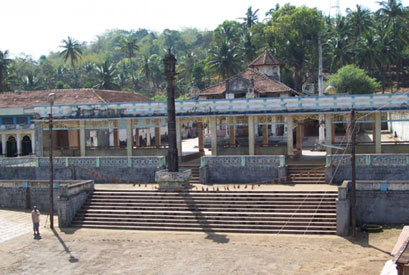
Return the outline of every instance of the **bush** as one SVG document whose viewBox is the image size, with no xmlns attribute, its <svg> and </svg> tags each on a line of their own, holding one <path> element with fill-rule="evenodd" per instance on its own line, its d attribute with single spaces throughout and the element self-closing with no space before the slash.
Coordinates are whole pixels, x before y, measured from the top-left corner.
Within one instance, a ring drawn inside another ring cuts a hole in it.
<svg viewBox="0 0 409 275">
<path fill-rule="evenodd" d="M 366 94 L 373 93 L 380 87 L 380 83 L 375 80 L 367 75 L 365 71 L 353 65 L 346 65 L 338 70 L 336 74 L 330 76 L 329 79 L 331 83 L 336 87 L 337 93 L 360 94 Z"/>
</svg>

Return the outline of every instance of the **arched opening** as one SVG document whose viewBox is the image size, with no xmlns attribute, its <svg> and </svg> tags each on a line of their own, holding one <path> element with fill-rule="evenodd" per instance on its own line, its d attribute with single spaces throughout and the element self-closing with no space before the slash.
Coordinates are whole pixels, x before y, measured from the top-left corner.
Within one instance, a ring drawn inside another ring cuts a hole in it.
<svg viewBox="0 0 409 275">
<path fill-rule="evenodd" d="M 32 145 L 30 137 L 26 135 L 26 136 L 23 137 L 22 142 L 22 150 L 21 155 L 23 156 L 32 154 Z"/>
<path fill-rule="evenodd" d="M 12 136 L 10 136 L 7 141 L 7 157 L 16 157 L 17 155 L 17 144 L 16 139 Z"/>
</svg>

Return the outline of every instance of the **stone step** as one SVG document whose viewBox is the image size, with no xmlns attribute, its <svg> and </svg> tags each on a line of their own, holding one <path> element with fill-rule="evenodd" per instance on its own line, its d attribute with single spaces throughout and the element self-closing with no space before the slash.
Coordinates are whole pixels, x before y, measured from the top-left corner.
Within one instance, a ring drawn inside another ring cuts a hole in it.
<svg viewBox="0 0 409 275">
<path fill-rule="evenodd" d="M 271 222 L 285 222 L 289 221 L 294 222 L 336 222 L 336 217 L 333 215 L 324 215 L 320 214 L 316 215 L 281 215 L 262 217 L 264 216 L 244 215 L 230 215 L 232 214 L 221 215 L 209 213 L 169 213 L 159 213 L 161 212 L 153 213 L 152 212 L 146 213 L 141 213 L 125 214 L 121 212 L 103 212 L 81 211 L 76 218 L 82 219 L 89 218 L 112 219 L 139 219 L 143 220 L 147 219 L 154 220 L 195 220 L 204 218 L 208 220 L 225 221 L 251 221 L 264 222 L 262 221 Z"/>
<path fill-rule="evenodd" d="M 166 201 L 171 202 L 186 202 L 187 200 L 191 200 L 197 203 L 209 202 L 222 203 L 236 202 L 241 203 L 247 202 L 256 203 L 287 203 L 300 203 L 304 202 L 311 203 L 319 203 L 323 202 L 328 203 L 335 203 L 335 198 L 329 198 L 325 197 L 317 198 L 311 198 L 307 197 L 301 200 L 298 198 L 239 198 L 213 197 L 191 198 L 176 197 L 166 198 L 161 198 L 153 197 L 155 198 L 143 197 L 126 197 L 116 196 L 108 197 L 110 196 L 97 197 L 91 196 L 90 200 L 99 202 L 103 201 L 110 202 L 120 201 L 133 202 L 141 201 L 154 203 Z"/>
<path fill-rule="evenodd" d="M 187 224 L 173 224 L 173 225 L 157 223 L 158 224 L 134 224 L 124 223 L 122 224 L 114 223 L 82 222 L 76 222 L 71 225 L 86 228 L 120 229 L 141 230 L 155 230 L 164 231 L 168 230 L 177 231 L 193 231 L 202 232 L 202 231 L 234 233 L 270 233 L 307 234 L 335 234 L 336 226 L 328 226 L 324 227 L 320 226 L 252 226 L 254 227 L 235 225 L 226 225 L 218 227 L 202 224 L 195 225 L 195 226 Z"/>
<path fill-rule="evenodd" d="M 205 217 L 198 218 L 193 220 L 183 219 L 157 219 L 145 218 L 141 219 L 129 218 L 119 218 L 85 217 L 82 219 L 75 219 L 74 222 L 85 223 L 85 222 L 102 223 L 114 223 L 123 224 L 127 223 L 135 225 L 144 224 L 165 224 L 175 226 L 175 224 L 186 225 L 206 224 L 210 226 L 240 225 L 255 226 L 311 226 L 332 227 L 336 226 L 336 221 L 316 221 L 312 220 L 300 221 L 282 221 L 259 221 L 255 220 L 251 221 L 247 220 L 219 220 L 209 219 Z"/>
<path fill-rule="evenodd" d="M 322 213 L 286 213 L 284 212 L 268 213 L 242 212 L 238 211 L 234 212 L 228 211 L 227 212 L 221 211 L 193 211 L 189 210 L 181 211 L 161 210 L 157 211 L 153 210 L 122 210 L 100 209 L 89 209 L 83 208 L 78 211 L 78 213 L 108 214 L 133 215 L 137 214 L 138 215 L 193 215 L 197 216 L 198 215 L 219 216 L 224 217 L 228 216 L 243 217 L 271 218 L 280 217 L 278 218 L 298 217 L 296 218 L 309 217 L 332 218 L 336 217 L 336 212 Z"/>
<path fill-rule="evenodd" d="M 177 211 L 197 211 L 204 212 L 202 211 L 239 212 L 278 212 L 282 213 L 285 212 L 292 213 L 290 212 L 309 213 L 332 213 L 336 211 L 336 207 L 299 207 L 261 207 L 250 209 L 246 208 L 230 207 L 231 208 L 216 206 L 212 207 L 208 206 L 202 207 L 185 206 L 177 207 L 168 205 L 158 206 L 141 206 L 111 205 L 99 205 L 92 204 L 83 206 L 89 209 L 102 209 L 125 210 L 129 210 L 140 211 L 144 210 L 155 211 L 164 211 L 168 210 Z"/>
<path fill-rule="evenodd" d="M 152 196 L 160 196 L 183 195 L 187 196 L 206 195 L 227 196 L 231 197 L 242 196 L 258 196 L 262 197 L 275 196 L 298 196 L 329 195 L 336 195 L 339 193 L 336 191 L 278 191 L 255 191 L 251 190 L 247 191 L 228 191 L 220 190 L 219 192 L 211 191 L 193 191 L 191 190 L 187 192 L 183 191 L 182 192 L 170 191 L 142 190 L 102 190 L 95 190 L 93 194 L 105 194 L 128 195 L 141 196 L 145 195 Z M 234 186 L 229 186 L 232 188 Z M 246 187 L 242 187 L 243 189 Z"/>
</svg>

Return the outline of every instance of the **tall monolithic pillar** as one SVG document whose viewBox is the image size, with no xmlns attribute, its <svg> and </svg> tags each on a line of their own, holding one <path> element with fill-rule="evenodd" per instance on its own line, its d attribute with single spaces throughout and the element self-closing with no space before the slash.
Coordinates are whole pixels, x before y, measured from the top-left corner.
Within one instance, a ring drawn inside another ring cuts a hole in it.
<svg viewBox="0 0 409 275">
<path fill-rule="evenodd" d="M 249 155 L 255 155 L 255 117 L 253 116 L 248 116 L 248 135 L 249 151 Z"/>
<path fill-rule="evenodd" d="M 180 118 L 176 118 L 176 137 L 177 149 L 179 158 L 182 158 L 183 155 L 182 146 L 181 127 L 181 122 Z"/>
<path fill-rule="evenodd" d="M 198 131 L 198 142 L 199 152 L 204 154 L 204 144 L 203 127 L 203 123 L 202 121 L 198 121 L 197 123 Z"/>
<path fill-rule="evenodd" d="M 84 120 L 80 120 L 80 155 L 83 157 L 87 156 L 86 155 L 86 144 L 85 127 L 85 122 Z"/>
<path fill-rule="evenodd" d="M 376 112 L 375 115 L 375 138 L 374 136 L 375 144 L 375 152 L 376 154 L 380 154 L 382 153 L 381 144 L 381 114 L 380 112 Z"/>
<path fill-rule="evenodd" d="M 333 136 L 332 138 L 333 131 L 332 116 L 332 114 L 325 114 L 325 120 L 326 138 L 326 144 L 328 145 L 332 145 Z M 327 154 L 331 154 L 332 152 L 332 148 L 330 147 L 326 147 L 326 150 Z"/>
<path fill-rule="evenodd" d="M 293 144 L 293 133 L 294 123 L 294 119 L 292 115 L 288 115 L 286 118 L 287 122 L 287 155 L 291 157 L 292 156 L 294 155 Z"/>
<path fill-rule="evenodd" d="M 210 124 L 211 140 L 211 147 L 212 155 L 215 156 L 217 155 L 217 128 L 216 117 L 211 116 L 209 120 Z"/>
<path fill-rule="evenodd" d="M 126 121 L 126 126 L 127 144 L 127 156 L 132 156 L 133 154 L 132 149 L 133 151 L 133 140 L 132 125 L 132 121 L 133 120 L 129 119 L 127 120 Z"/>
</svg>

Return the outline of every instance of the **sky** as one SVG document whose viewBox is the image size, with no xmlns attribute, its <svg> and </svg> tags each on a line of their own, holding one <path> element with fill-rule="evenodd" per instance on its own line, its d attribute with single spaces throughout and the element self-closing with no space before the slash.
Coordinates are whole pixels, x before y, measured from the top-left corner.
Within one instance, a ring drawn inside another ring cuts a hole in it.
<svg viewBox="0 0 409 275">
<path fill-rule="evenodd" d="M 96 36 L 110 29 L 123 29 L 127 30 L 143 28 L 153 31 L 162 31 L 167 28 L 177 30 L 190 27 L 194 27 L 203 30 L 213 30 L 225 20 L 236 20 L 240 17 L 244 17 L 248 7 L 252 6 L 254 10 L 259 9 L 258 15 L 261 21 L 264 17 L 265 12 L 274 7 L 278 2 L 281 6 L 288 2 L 296 6 L 316 7 L 327 15 L 336 13 L 337 0 L 295 0 L 291 1 L 245 0 L 145 0 L 5 0 L 1 2 L 0 31 L 0 51 L 8 50 L 12 57 L 30 55 L 33 59 L 37 59 L 42 55 L 47 55 L 52 51 L 60 51 L 61 40 L 65 39 L 70 36 L 77 40 L 89 42 L 96 40 Z M 345 13 L 346 8 L 354 8 L 357 3 L 374 11 L 379 8 L 377 1 L 361 0 L 338 0 L 341 13 Z M 403 6 L 409 6 L 409 0 L 402 0 Z"/>
</svg>

